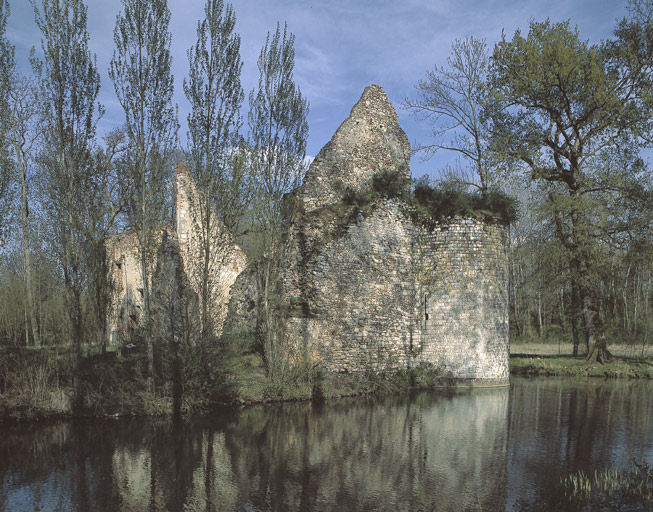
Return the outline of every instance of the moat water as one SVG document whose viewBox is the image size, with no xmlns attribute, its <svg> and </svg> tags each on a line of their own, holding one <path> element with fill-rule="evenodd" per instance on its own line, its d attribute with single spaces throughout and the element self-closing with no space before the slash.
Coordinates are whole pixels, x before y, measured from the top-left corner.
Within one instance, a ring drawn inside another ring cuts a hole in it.
<svg viewBox="0 0 653 512">
<path fill-rule="evenodd" d="M 607 467 L 627 469 L 633 459 L 653 461 L 653 382 L 591 380 L 586 382 L 545 379 L 530 380 L 514 378 L 510 388 L 431 392 L 403 396 L 341 400 L 318 407 L 307 403 L 252 408 L 223 412 L 175 425 L 171 422 L 139 419 L 0 425 L 0 511 L 112 511 L 123 510 L 220 511 L 314 511 L 547 510 L 560 491 L 560 477 L 582 468 L 587 474 Z"/>
</svg>

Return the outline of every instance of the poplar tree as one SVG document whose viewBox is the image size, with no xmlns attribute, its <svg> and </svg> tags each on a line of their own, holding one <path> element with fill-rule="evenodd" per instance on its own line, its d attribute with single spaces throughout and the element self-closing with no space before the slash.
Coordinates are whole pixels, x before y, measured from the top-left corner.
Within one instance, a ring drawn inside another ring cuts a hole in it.
<svg viewBox="0 0 653 512">
<path fill-rule="evenodd" d="M 307 120 L 309 105 L 294 81 L 294 35 L 288 32 L 286 23 L 282 33 L 278 22 L 273 37 L 268 34 L 258 60 L 259 78 L 257 90 L 251 90 L 249 97 L 250 109 L 248 120 L 253 154 L 252 158 L 259 199 L 255 213 L 262 232 L 262 251 L 258 274 L 260 295 L 259 320 L 259 330 L 263 340 L 268 371 L 273 379 L 282 368 L 284 355 L 280 345 L 283 335 L 274 324 L 272 300 L 280 256 L 281 228 L 282 215 L 281 211 L 283 195 L 298 186 L 306 167 L 304 162 L 308 132 Z"/>
<path fill-rule="evenodd" d="M 8 94 L 10 86 L 10 81 L 14 68 L 14 48 L 5 37 L 6 26 L 10 11 L 8 0 L 0 0 L 0 240 L 2 239 L 7 224 L 7 220 L 11 199 L 11 193 L 15 180 L 15 168 L 10 156 L 10 110 L 8 100 Z"/>
<path fill-rule="evenodd" d="M 44 125 L 44 140 L 40 160 L 40 178 L 44 209 L 50 223 L 52 248 L 62 268 L 72 341 L 77 363 L 81 362 L 81 347 L 83 331 L 82 298 L 86 277 L 86 241 L 84 220 L 80 207 L 87 195 L 89 182 L 93 179 L 93 161 L 91 154 L 94 146 L 97 120 L 101 110 L 96 101 L 100 86 L 100 78 L 94 57 L 88 49 L 87 8 L 82 0 L 42 0 L 40 7 L 32 0 L 36 23 L 42 34 L 43 61 L 32 57 L 32 65 L 40 81 L 41 112 Z"/>
<path fill-rule="evenodd" d="M 240 79 L 242 67 L 240 52 L 240 36 L 234 31 L 236 19 L 232 6 L 220 0 L 207 0 L 204 10 L 206 18 L 199 22 L 197 28 L 197 43 L 187 52 L 190 66 L 188 78 L 184 80 L 184 90 L 192 109 L 188 116 L 189 141 L 193 175 L 199 191 L 198 197 L 190 198 L 192 205 L 190 213 L 198 228 L 195 234 L 198 241 L 197 255 L 201 268 L 195 269 L 199 275 L 201 292 L 201 326 L 203 343 L 209 338 L 213 330 L 214 305 L 212 279 L 220 271 L 226 251 L 215 251 L 215 247 L 226 246 L 230 241 L 230 235 L 224 231 L 224 227 L 233 232 L 236 228 L 244 206 L 244 174 L 241 167 L 233 166 L 233 156 L 239 149 L 238 131 L 242 125 L 240 111 L 244 97 Z"/>
<path fill-rule="evenodd" d="M 154 390 L 154 352 L 151 319 L 151 279 L 152 257 L 157 231 L 165 217 L 167 189 L 170 177 L 170 170 L 167 160 L 176 143 L 178 126 L 176 112 L 172 102 L 173 92 L 173 81 L 170 50 L 171 36 L 169 30 L 170 14 L 166 0 L 123 0 L 124 12 L 117 15 L 114 33 L 115 48 L 108 73 L 113 82 L 118 99 L 125 113 L 125 130 L 130 143 L 129 157 L 132 163 L 125 177 L 133 193 L 126 210 L 129 224 L 138 232 L 139 252 L 143 290 L 143 310 L 142 325 L 147 354 L 150 390 Z"/>
</svg>

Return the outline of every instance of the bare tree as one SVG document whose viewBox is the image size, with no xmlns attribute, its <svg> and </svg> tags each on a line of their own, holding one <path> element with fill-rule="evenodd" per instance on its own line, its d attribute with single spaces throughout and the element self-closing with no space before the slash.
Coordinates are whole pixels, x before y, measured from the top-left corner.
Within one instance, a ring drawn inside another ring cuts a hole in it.
<svg viewBox="0 0 653 512">
<path fill-rule="evenodd" d="M 485 92 L 489 55 L 485 40 L 468 37 L 454 41 L 446 66 L 436 66 L 416 85 L 417 97 L 404 99 L 404 107 L 420 119 L 427 119 L 433 124 L 432 136 L 434 140 L 431 144 L 420 145 L 413 149 L 426 153 L 428 159 L 441 150 L 454 152 L 470 163 L 471 179 L 466 179 L 465 184 L 477 187 L 484 193 L 494 181 L 493 173 L 497 164 L 492 153 L 487 150 L 489 129 L 483 118 L 483 97 Z"/>
<path fill-rule="evenodd" d="M 29 345 L 29 333 L 31 328 L 33 342 L 35 346 L 40 346 L 40 338 L 35 311 L 30 242 L 30 230 L 29 189 L 34 161 L 33 159 L 37 143 L 41 135 L 41 129 L 39 121 L 39 110 L 38 91 L 36 86 L 31 80 L 13 74 L 11 84 L 7 93 L 10 112 L 9 125 L 10 129 L 9 134 L 16 165 L 20 179 L 20 214 L 22 233 L 23 259 L 25 276 L 26 322 L 30 324 L 25 328 L 26 345 Z"/>
</svg>

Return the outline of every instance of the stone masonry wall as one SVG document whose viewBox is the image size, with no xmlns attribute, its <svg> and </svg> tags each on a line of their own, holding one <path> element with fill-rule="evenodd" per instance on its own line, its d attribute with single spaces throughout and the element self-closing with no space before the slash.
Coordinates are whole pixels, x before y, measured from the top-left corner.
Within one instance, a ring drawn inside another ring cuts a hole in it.
<svg viewBox="0 0 653 512">
<path fill-rule="evenodd" d="M 177 169 L 176 222 L 176 233 L 179 243 L 180 251 L 188 284 L 198 299 L 197 311 L 202 311 L 202 295 L 205 245 L 208 247 L 208 272 L 207 281 L 209 301 L 207 308 L 214 334 L 220 335 L 227 312 L 231 287 L 240 273 L 245 269 L 247 262 L 246 254 L 235 242 L 234 238 L 213 210 L 208 210 L 205 196 L 198 188 L 183 163 L 179 162 Z M 203 227 L 207 222 L 210 226 L 208 237 Z M 198 314 L 195 324 L 201 321 L 201 315 Z"/>
<path fill-rule="evenodd" d="M 406 208 L 399 201 L 382 201 L 366 216 L 361 214 L 347 226 L 346 231 L 313 252 L 296 246 L 285 254 L 286 266 L 282 275 L 283 303 L 288 305 L 287 332 L 297 348 L 304 347 L 326 370 L 339 372 L 378 371 L 413 367 L 425 363 L 438 369 L 443 377 L 482 383 L 508 382 L 508 347 L 507 228 L 472 219 L 453 219 L 431 230 L 415 225 L 405 214 Z M 287 239 L 289 249 L 293 247 L 292 240 L 302 236 L 296 232 Z M 309 239 L 309 248 L 316 241 Z"/>
<path fill-rule="evenodd" d="M 412 224 L 402 213 L 400 205 L 394 201 L 382 201 L 369 216 L 359 215 L 346 227 L 346 232 L 333 238 L 319 250 L 314 252 L 299 249 L 286 252 L 282 276 L 283 302 L 289 305 L 287 328 L 291 338 L 302 347 L 308 348 L 313 360 L 317 360 L 329 371 L 379 370 L 406 367 L 409 361 L 414 332 L 415 288 L 411 265 Z M 296 231 L 293 236 L 299 238 L 303 234 Z"/>
<path fill-rule="evenodd" d="M 506 227 L 471 219 L 456 218 L 430 231 L 420 229 L 416 234 L 415 262 L 419 303 L 416 319 L 420 345 L 415 349 L 416 361 L 428 362 L 438 367 L 446 377 L 507 382 L 509 377 L 508 312 L 508 261 L 507 250 L 508 232 Z"/>
<path fill-rule="evenodd" d="M 320 151 L 305 176 L 301 190 L 301 194 L 304 207 L 308 210 L 341 200 L 343 187 L 361 189 L 369 184 L 374 174 L 386 170 L 394 170 L 409 183 L 410 177 L 410 144 L 406 135 L 399 125 L 397 115 L 381 86 L 371 84 L 365 90 L 348 117 L 340 126 L 330 141 Z"/>
<path fill-rule="evenodd" d="M 473 219 L 448 219 L 430 230 L 412 220 L 411 207 L 398 199 L 377 199 L 363 206 L 344 200 L 346 189 L 364 191 L 377 173 L 392 171 L 403 187 L 409 177 L 409 144 L 390 102 L 380 86 L 370 86 L 309 168 L 302 186 L 286 198 L 283 239 L 276 311 L 289 360 L 308 356 L 310 361 L 328 371 L 349 372 L 410 368 L 424 363 L 438 370 L 444 378 L 480 383 L 503 384 L 508 383 L 508 280 L 507 255 L 508 227 Z M 230 305 L 230 324 L 240 329 L 255 325 L 256 299 L 251 272 L 243 272 L 234 288 L 238 291 Z"/>
<path fill-rule="evenodd" d="M 176 180 L 176 228 L 162 227 L 157 232 L 149 274 L 151 295 L 152 332 L 164 336 L 173 335 L 177 325 L 192 340 L 201 330 L 203 262 L 201 220 L 206 213 L 202 193 L 198 189 L 183 163 L 179 161 Z M 106 242 L 107 262 L 112 289 L 107 315 L 107 336 L 110 344 L 119 345 L 131 342 L 138 343 L 144 335 L 143 314 L 143 281 L 141 268 L 138 232 L 132 231 L 110 237 Z M 209 263 L 207 284 L 211 303 L 207 305 L 213 335 L 220 335 L 226 314 L 232 285 L 247 263 L 245 253 L 235 244 L 234 239 L 212 209 L 209 242 Z"/>
</svg>

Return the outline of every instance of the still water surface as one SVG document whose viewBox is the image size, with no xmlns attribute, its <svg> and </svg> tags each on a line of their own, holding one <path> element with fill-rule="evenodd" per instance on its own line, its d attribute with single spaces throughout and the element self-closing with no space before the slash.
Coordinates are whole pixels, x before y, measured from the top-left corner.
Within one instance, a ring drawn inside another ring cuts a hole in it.
<svg viewBox="0 0 653 512">
<path fill-rule="evenodd" d="M 289 404 L 224 412 L 174 426 L 170 421 L 134 420 L 77 421 L 43 425 L 35 424 L 0 426 L 0 511 L 42 510 L 81 511 L 151 510 L 272 511 L 352 510 L 422 511 L 441 510 L 546 510 L 555 500 L 560 477 L 579 469 L 589 472 L 606 467 L 628 468 L 632 459 L 653 461 L 653 382 L 575 381 L 552 379 L 514 379 L 510 388 L 431 392 L 406 396 L 342 400 L 319 407 L 308 404 Z"/>
</svg>

